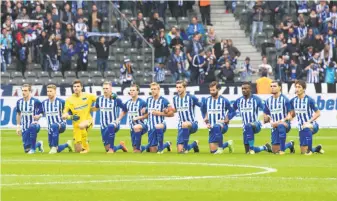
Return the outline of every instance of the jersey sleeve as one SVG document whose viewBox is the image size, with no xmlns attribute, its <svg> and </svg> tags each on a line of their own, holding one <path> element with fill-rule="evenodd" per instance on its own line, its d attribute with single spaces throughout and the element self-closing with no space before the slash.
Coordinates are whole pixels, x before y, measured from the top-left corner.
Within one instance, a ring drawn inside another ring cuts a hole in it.
<svg viewBox="0 0 337 201">
<path fill-rule="evenodd" d="M 232 106 L 231 108 L 231 105 L 229 101 L 229 100 L 226 99 L 225 102 L 225 106 L 228 111 L 227 115 L 229 120 L 231 120 L 236 114 L 235 110 L 234 110 Z"/>
<path fill-rule="evenodd" d="M 164 107 L 163 106 L 164 109 L 170 107 L 171 107 L 171 105 L 167 99 L 165 98 L 164 97 L 162 103 Z"/>
<path fill-rule="evenodd" d="M 265 101 L 263 112 L 268 115 L 271 115 L 268 105 L 268 101 Z"/>
<path fill-rule="evenodd" d="M 204 98 L 204 96 L 201 100 L 201 106 L 200 109 L 203 117 L 204 119 L 207 113 L 207 98 Z"/>
<path fill-rule="evenodd" d="M 95 103 L 95 108 L 100 108 L 99 105 L 99 97 L 97 97 Z"/>
<path fill-rule="evenodd" d="M 260 108 L 263 112 L 264 110 L 265 106 L 264 108 L 265 104 L 264 106 L 264 101 L 258 97 L 256 97 L 257 101 L 257 105 L 259 109 Z"/>
<path fill-rule="evenodd" d="M 319 110 L 317 105 L 314 100 L 315 99 L 310 98 L 309 101 L 309 106 L 312 110 L 316 112 L 317 111 Z"/>
<path fill-rule="evenodd" d="M 20 103 L 19 105 L 20 100 L 18 100 L 16 106 L 16 111 L 17 113 L 21 113 L 20 106 L 19 108 Z"/>
<path fill-rule="evenodd" d="M 201 107 L 202 105 L 201 101 L 200 103 L 197 97 L 193 95 L 191 95 L 191 98 L 193 102 L 193 105 L 196 106 Z"/>
<path fill-rule="evenodd" d="M 89 94 L 88 97 L 88 99 L 92 102 L 90 103 L 94 103 L 97 99 L 97 96 L 93 94 Z"/>
<path fill-rule="evenodd" d="M 70 110 L 70 105 L 69 100 L 68 98 L 65 102 L 64 111 L 63 109 L 63 114 L 68 114 L 68 113 Z"/>
<path fill-rule="evenodd" d="M 34 115 L 40 114 L 40 112 L 42 108 L 41 109 L 42 106 L 41 101 L 37 99 L 35 99 L 34 106 Z"/>
<path fill-rule="evenodd" d="M 292 98 L 289 103 L 290 109 L 289 111 L 293 111 L 294 109 L 294 98 Z"/>
<path fill-rule="evenodd" d="M 288 113 L 289 112 L 293 109 L 291 109 L 291 104 L 289 99 L 285 97 L 285 104 L 284 102 L 285 106 L 286 109 Z"/>
<path fill-rule="evenodd" d="M 36 110 L 36 114 L 40 115 L 38 114 L 44 114 L 43 101 L 38 108 Z"/>
<path fill-rule="evenodd" d="M 232 107 L 235 112 L 238 110 L 238 105 L 239 99 L 235 100 L 235 102 L 233 103 L 233 107 Z"/>
<path fill-rule="evenodd" d="M 119 98 L 117 98 L 116 101 L 117 107 L 121 108 L 124 112 L 127 112 L 126 108 L 121 99 Z"/>
</svg>

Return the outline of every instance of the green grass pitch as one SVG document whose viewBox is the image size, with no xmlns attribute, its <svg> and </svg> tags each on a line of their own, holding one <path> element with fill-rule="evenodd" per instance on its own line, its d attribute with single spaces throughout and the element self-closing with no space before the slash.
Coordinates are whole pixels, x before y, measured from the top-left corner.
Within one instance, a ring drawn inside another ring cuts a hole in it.
<svg viewBox="0 0 337 201">
<path fill-rule="evenodd" d="M 337 200 L 337 129 L 321 129 L 318 134 L 314 136 L 314 145 L 322 144 L 326 154 L 315 154 L 311 156 L 300 155 L 298 141 L 297 132 L 294 128 L 288 135 L 288 140 L 296 140 L 296 154 L 278 155 L 270 154 L 265 152 L 253 155 L 247 155 L 243 153 L 242 132 L 240 128 L 231 128 L 225 136 L 225 140 L 232 139 L 235 143 L 235 153 L 229 155 L 228 150 L 222 155 L 210 155 L 207 142 L 208 138 L 206 130 L 200 130 L 195 134 L 191 136 L 191 140 L 199 139 L 201 152 L 197 154 L 191 153 L 183 155 L 177 155 L 175 145 L 173 152 L 160 155 L 148 153 L 139 154 L 118 152 L 114 154 L 105 154 L 102 144 L 99 130 L 91 130 L 89 134 L 90 146 L 90 153 L 84 155 L 66 152 L 53 155 L 48 155 L 47 138 L 46 130 L 42 130 L 37 138 L 44 141 L 46 150 L 44 154 L 27 155 L 23 153 L 20 137 L 16 135 L 14 130 L 1 130 L 1 137 L 1 189 L 1 200 L 6 201 L 57 201 L 61 200 L 76 201 L 113 201 L 150 201 L 187 200 L 196 201 L 207 200 L 282 201 L 286 200 L 299 201 L 305 200 L 316 201 L 332 201 Z M 262 145 L 270 140 L 270 129 L 265 129 L 256 136 L 256 145 Z M 126 129 L 117 133 L 116 143 L 123 139 L 131 150 L 129 133 Z M 176 130 L 168 130 L 165 135 L 165 140 L 171 141 L 175 144 Z M 71 138 L 73 132 L 69 130 L 60 136 L 60 144 Z M 143 144 L 146 144 L 147 136 L 143 135 Z"/>
</svg>

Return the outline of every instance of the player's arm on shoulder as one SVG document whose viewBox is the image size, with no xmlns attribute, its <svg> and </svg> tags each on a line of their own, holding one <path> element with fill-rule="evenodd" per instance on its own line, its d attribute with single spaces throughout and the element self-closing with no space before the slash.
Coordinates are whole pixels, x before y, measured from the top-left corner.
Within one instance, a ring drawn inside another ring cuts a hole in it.
<svg viewBox="0 0 337 201">
<path fill-rule="evenodd" d="M 62 118 L 63 120 L 67 120 L 67 119 L 71 118 L 71 115 L 69 115 L 70 107 L 70 102 L 69 97 L 65 102 L 64 110 L 63 111 Z"/>
<path fill-rule="evenodd" d="M 122 111 L 121 110 L 119 117 L 115 120 L 119 123 L 121 121 L 126 114 L 127 113 L 127 109 L 126 104 L 123 104 L 121 100 L 121 99 L 118 98 L 116 99 L 117 105 Z"/>
<path fill-rule="evenodd" d="M 193 101 L 194 105 L 195 105 L 199 107 L 203 107 L 201 106 L 203 105 L 201 101 L 199 103 L 199 99 L 194 95 L 191 95 L 191 97 Z"/>
<path fill-rule="evenodd" d="M 98 111 L 100 109 L 99 104 L 99 97 L 97 97 L 95 102 L 95 106 L 93 106 L 91 107 L 91 111 L 94 112 Z"/>
<path fill-rule="evenodd" d="M 265 101 L 263 112 L 264 119 L 264 123 L 269 123 L 271 118 L 270 117 L 271 114 L 268 106 L 268 101 Z"/>
<path fill-rule="evenodd" d="M 295 117 L 294 104 L 294 99 L 291 99 L 289 102 L 288 106 L 289 108 L 287 118 L 286 116 L 285 121 L 290 121 Z"/>
<path fill-rule="evenodd" d="M 315 122 L 320 116 L 320 110 L 319 110 L 317 105 L 313 99 L 311 97 L 309 101 L 309 103 L 311 108 L 314 112 L 313 115 L 309 121 L 311 124 L 314 120 Z"/>
</svg>

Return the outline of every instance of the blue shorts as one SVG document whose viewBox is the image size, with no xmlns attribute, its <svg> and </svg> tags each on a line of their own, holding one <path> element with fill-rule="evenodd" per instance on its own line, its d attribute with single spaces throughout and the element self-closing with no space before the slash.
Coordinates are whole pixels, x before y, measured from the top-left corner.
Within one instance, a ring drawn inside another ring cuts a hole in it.
<svg viewBox="0 0 337 201">
<path fill-rule="evenodd" d="M 261 126 L 262 126 L 260 122 L 258 121 L 256 122 L 249 123 L 252 125 L 253 129 L 253 133 L 254 135 L 259 133 L 261 130 Z M 243 140 L 244 144 L 248 144 L 247 136 L 244 134 L 243 136 Z"/>
<path fill-rule="evenodd" d="M 312 123 L 313 127 L 312 134 L 311 136 L 306 136 L 304 131 L 303 133 L 303 130 L 299 131 L 299 136 L 300 146 L 308 146 L 308 140 L 312 140 L 313 135 L 317 133 L 319 129 L 319 125 L 315 122 Z"/>
<path fill-rule="evenodd" d="M 274 145 L 278 145 L 280 144 L 279 133 L 277 129 L 272 129 L 271 138 L 271 144 Z M 286 129 L 286 133 L 288 133 L 291 129 L 291 125 L 289 121 L 286 122 L 288 126 Z"/>
<path fill-rule="evenodd" d="M 23 131 L 22 132 L 22 141 L 25 153 L 29 152 L 31 147 L 30 133 L 29 128 L 27 130 Z M 34 124 L 38 127 L 37 128 L 36 132 L 38 133 L 40 130 L 40 125 L 38 124 Z"/>
<path fill-rule="evenodd" d="M 177 144 L 183 144 L 184 142 L 184 141 L 181 130 L 182 130 L 181 126 L 179 124 L 177 139 Z M 198 128 L 198 122 L 191 122 L 192 125 L 190 129 L 189 128 L 190 134 L 193 134 L 197 132 Z"/>
<path fill-rule="evenodd" d="M 103 144 L 105 145 L 109 144 L 109 143 L 107 139 L 106 137 L 105 139 L 106 134 L 108 131 L 108 127 L 102 128 L 101 126 L 101 135 Z M 118 126 L 115 128 L 115 133 L 117 133 L 119 131 L 120 127 L 120 125 L 116 125 Z"/>
<path fill-rule="evenodd" d="M 146 124 L 141 123 L 140 126 L 141 124 L 142 128 L 141 135 L 145 134 L 148 130 L 148 125 Z M 134 140 L 134 135 L 135 135 L 133 131 L 133 128 L 131 128 L 130 132 L 131 140 L 133 147 L 135 144 L 134 142 L 135 138 Z"/>
<path fill-rule="evenodd" d="M 158 141 L 156 133 L 156 129 L 150 129 L 148 132 L 148 143 L 150 147 L 157 146 L 158 146 Z M 163 134 L 164 133 L 166 132 L 166 124 L 164 124 Z"/>
<path fill-rule="evenodd" d="M 219 140 L 218 140 L 216 135 L 212 132 L 212 128 L 209 132 L 209 138 L 208 143 L 218 143 Z M 221 132 L 221 134 L 225 134 L 228 130 L 228 124 L 220 123 L 218 124 L 222 127 Z"/>
<path fill-rule="evenodd" d="M 319 130 L 319 126 L 317 122 L 313 122 L 312 124 L 313 126 L 313 130 L 312 131 L 313 135 L 317 133 Z"/>
</svg>

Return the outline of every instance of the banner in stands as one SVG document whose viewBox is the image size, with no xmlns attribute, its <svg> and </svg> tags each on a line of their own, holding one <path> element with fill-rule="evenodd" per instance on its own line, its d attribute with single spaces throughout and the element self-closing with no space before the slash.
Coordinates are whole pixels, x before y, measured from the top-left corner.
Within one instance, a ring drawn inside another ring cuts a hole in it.
<svg viewBox="0 0 337 201">
<path fill-rule="evenodd" d="M 321 111 L 321 116 L 318 121 L 320 127 L 337 127 L 337 98 L 336 94 L 317 94 L 312 96 L 316 102 L 318 106 Z M 17 97 L 8 97 L 0 99 L 1 115 L 1 128 L 15 128 L 16 124 L 16 103 L 19 98 Z M 166 118 L 167 128 L 172 129 L 177 128 L 177 123 L 178 119 L 176 114 L 175 117 L 170 118 Z M 235 116 L 230 123 L 230 127 L 242 127 L 241 120 L 240 116 Z M 198 107 L 196 107 L 196 118 L 199 122 L 199 128 L 206 128 L 202 118 L 201 113 Z M 93 113 L 94 121 L 94 126 L 99 129 L 100 116 L 98 111 L 97 113 Z M 233 103 L 241 95 L 227 95 L 226 97 Z M 121 128 L 129 128 L 127 125 L 127 116 L 121 122 Z M 47 123 L 45 118 L 41 118 L 39 122 L 42 127 L 47 127 Z M 171 103 L 173 96 L 171 95 L 164 95 Z M 124 102 L 130 98 L 127 96 L 119 96 Z M 267 95 L 259 96 L 264 100 L 270 96 Z M 292 123 L 294 128 L 296 127 L 296 119 L 294 119 Z M 38 97 L 41 101 L 46 99 L 48 97 Z M 198 98 L 209 95 L 197 95 Z M 67 121 L 68 124 L 71 128 L 71 121 Z M 260 112 L 260 120 L 262 120 L 262 112 Z M 266 124 L 265 127 L 270 127 L 270 125 Z M 294 96 L 289 96 L 287 97 L 291 98 Z M 59 97 L 65 99 L 67 97 Z"/>
<path fill-rule="evenodd" d="M 324 94 L 328 93 L 335 94 L 337 93 L 337 84 L 330 84 L 322 83 L 320 84 L 307 84 L 307 94 L 316 94 L 320 93 Z M 21 86 L 9 85 L 1 85 L 1 96 L 21 96 Z M 232 84 L 227 84 L 222 86 L 221 93 L 226 94 L 234 95 L 241 94 L 241 83 L 234 83 Z M 205 94 L 209 93 L 208 85 L 196 85 L 192 86 L 188 86 L 187 89 L 190 93 L 198 95 Z M 32 96 L 46 96 L 46 85 L 36 85 L 32 86 Z M 161 94 L 166 95 L 173 95 L 176 91 L 175 85 L 161 85 Z M 61 96 L 68 96 L 72 94 L 72 88 L 69 84 L 69 86 L 61 86 L 57 88 L 57 94 Z M 294 94 L 295 88 L 293 83 L 284 83 L 282 86 L 283 94 Z M 113 91 L 119 95 L 128 95 L 129 90 L 129 86 L 114 86 Z M 83 88 L 87 92 L 94 93 L 97 95 L 102 95 L 102 86 L 87 86 Z M 150 95 L 150 90 L 148 85 L 140 85 L 140 95 Z M 253 92 L 256 87 L 253 83 Z"/>
</svg>

